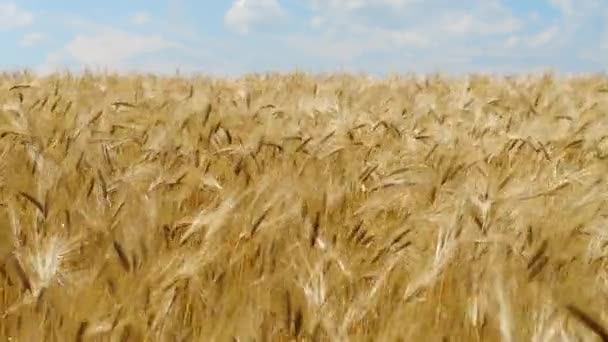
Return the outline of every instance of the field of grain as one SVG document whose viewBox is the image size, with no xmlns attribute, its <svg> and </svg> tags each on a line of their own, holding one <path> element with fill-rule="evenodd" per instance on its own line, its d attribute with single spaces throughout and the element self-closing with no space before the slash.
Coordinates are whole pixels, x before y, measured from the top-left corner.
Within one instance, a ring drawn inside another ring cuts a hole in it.
<svg viewBox="0 0 608 342">
<path fill-rule="evenodd" d="M 58 74 L 42 78 L 24 72 L 0 76 L 0 339 L 4 341 L 579 341 L 608 340 L 603 324 L 608 323 L 608 79 L 597 75 L 568 78 L 545 74 L 506 77 L 474 75 L 460 77 L 408 75 L 377 80 L 348 74 L 310 75 L 304 73 L 251 75 L 236 79 L 169 77 L 146 75 Z"/>
</svg>

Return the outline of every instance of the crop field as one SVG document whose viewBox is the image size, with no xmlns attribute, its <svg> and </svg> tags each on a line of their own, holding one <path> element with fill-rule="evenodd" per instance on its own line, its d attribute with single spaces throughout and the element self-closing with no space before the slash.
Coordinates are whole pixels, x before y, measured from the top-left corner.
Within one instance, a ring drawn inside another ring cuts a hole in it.
<svg viewBox="0 0 608 342">
<path fill-rule="evenodd" d="M 247 75 L 237 79 L 133 74 L 56 74 L 43 77 L 22 72 L 0 75 L 0 341 L 603 341 L 608 341 L 608 174 L 608 78 L 598 75 L 567 77 L 547 73 L 507 76 L 401 75 L 376 80 L 355 74 L 310 75 L 303 73 Z"/>
</svg>

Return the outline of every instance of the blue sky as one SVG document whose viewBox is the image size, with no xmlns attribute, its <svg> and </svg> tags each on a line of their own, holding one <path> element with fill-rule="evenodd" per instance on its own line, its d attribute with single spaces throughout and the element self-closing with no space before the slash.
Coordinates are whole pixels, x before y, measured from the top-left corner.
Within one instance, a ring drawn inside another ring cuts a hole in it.
<svg viewBox="0 0 608 342">
<path fill-rule="evenodd" d="M 183 72 L 196 72 L 217 75 L 236 75 L 251 72 L 303 70 L 307 71 L 346 71 L 382 74 L 393 72 L 524 72 L 550 69 L 562 72 L 608 72 L 608 0 L 257 0 L 192 0 L 68 1 L 0 0 L 0 38 L 4 47 L 0 60 L 0 67 L 4 69 L 26 68 L 40 72 L 88 67 L 120 71 L 173 72 L 178 68 Z"/>
</svg>

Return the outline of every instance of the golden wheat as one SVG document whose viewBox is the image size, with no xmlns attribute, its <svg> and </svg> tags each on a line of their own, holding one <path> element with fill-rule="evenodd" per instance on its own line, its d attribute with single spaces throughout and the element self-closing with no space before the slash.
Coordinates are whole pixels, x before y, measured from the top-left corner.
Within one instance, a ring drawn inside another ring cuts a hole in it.
<svg viewBox="0 0 608 342">
<path fill-rule="evenodd" d="M 237 79 L 160 77 L 148 75 L 57 74 L 42 78 L 24 72 L 0 76 L 0 337 L 13 341 L 370 341 L 493 341 L 607 340 L 608 244 L 607 171 L 608 79 L 597 75 L 565 79 L 552 74 L 493 77 L 478 75 L 458 78 L 399 76 L 378 80 L 349 75 L 274 74 L 245 76 Z"/>
</svg>

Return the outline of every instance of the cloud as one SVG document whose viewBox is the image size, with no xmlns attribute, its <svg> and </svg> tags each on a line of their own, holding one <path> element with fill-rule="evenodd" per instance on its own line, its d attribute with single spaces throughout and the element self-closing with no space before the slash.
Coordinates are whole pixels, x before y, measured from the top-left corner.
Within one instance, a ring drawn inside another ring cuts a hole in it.
<svg viewBox="0 0 608 342">
<path fill-rule="evenodd" d="M 509 33 L 516 31 L 522 28 L 522 24 L 521 20 L 507 13 L 478 13 L 466 11 L 453 11 L 445 14 L 441 20 L 439 30 L 449 34 L 464 35 L 487 35 Z"/>
<path fill-rule="evenodd" d="M 79 34 L 65 46 L 64 53 L 79 64 L 90 66 L 124 67 L 132 58 L 145 54 L 155 53 L 176 46 L 174 42 L 168 40 L 159 35 L 145 35 L 112 29 L 108 29 L 92 34 Z"/>
<path fill-rule="evenodd" d="M 25 10 L 20 8 L 14 3 L 0 3 L 0 30 L 8 30 L 21 27 L 27 26 L 31 24 L 34 19 L 33 14 Z"/>
<path fill-rule="evenodd" d="M 293 67 L 318 70 L 353 69 L 379 73 L 396 70 L 425 72 L 438 70 L 457 73 L 476 70 L 508 71 L 548 67 L 569 69 L 589 69 L 608 66 L 608 4 L 605 0 L 540 0 L 545 5 L 516 6 L 509 0 L 303 0 L 289 2 L 281 0 L 237 0 L 225 1 L 227 9 L 223 17 L 223 25 L 227 30 L 250 37 L 245 38 L 226 35 L 206 36 L 200 31 L 208 26 L 194 27 L 194 23 L 184 20 L 186 8 L 182 0 L 170 0 L 175 15 L 166 27 L 150 26 L 150 30 L 164 34 L 142 34 L 107 27 L 107 22 L 93 27 L 84 25 L 84 29 L 61 49 L 49 54 L 47 64 L 96 65 L 119 69 L 172 70 L 179 64 L 186 70 L 239 72 Z M 150 21 L 148 12 L 137 12 L 129 18 L 132 24 L 140 25 Z M 247 58 L 225 58 L 247 52 Z M 209 56 L 200 50 L 213 51 Z"/>
<path fill-rule="evenodd" d="M 608 2 L 601 0 L 547 0 L 550 5 L 557 9 L 560 14 L 557 24 L 559 32 L 553 36 L 552 40 L 558 42 L 561 47 L 562 51 L 555 52 L 576 57 L 578 62 L 582 64 L 589 64 L 597 66 L 602 66 L 603 70 L 608 70 L 608 56 L 602 48 L 608 33 Z"/>
<path fill-rule="evenodd" d="M 422 0 L 309 0 L 309 1 L 315 9 L 330 8 L 346 11 L 353 11 L 364 10 L 375 7 L 386 7 L 395 10 L 402 10 L 414 4 L 422 2 Z"/>
<path fill-rule="evenodd" d="M 36 32 L 30 32 L 23 36 L 19 43 L 19 46 L 24 47 L 31 47 L 36 45 L 40 43 L 46 39 L 46 35 L 44 33 Z"/>
<path fill-rule="evenodd" d="M 512 33 L 521 30 L 524 26 L 524 19 L 516 16 L 498 0 L 472 0 L 460 2 L 450 2 L 446 0 L 347 0 L 308 0 L 314 14 L 310 23 L 312 27 L 334 31 L 340 31 L 347 35 L 362 28 L 371 30 L 382 29 L 392 35 L 400 30 L 428 37 L 432 36 L 441 39 L 457 37 L 470 38 L 476 36 L 486 36 Z"/>
<path fill-rule="evenodd" d="M 571 28 L 576 28 L 583 24 L 591 18 L 596 17 L 608 8 L 608 4 L 603 0 L 548 0 L 549 4 L 560 12 L 565 24 Z"/>
<path fill-rule="evenodd" d="M 136 12 L 131 19 L 131 23 L 132 23 L 136 25 L 142 25 L 150 21 L 150 17 L 149 13 L 145 12 Z"/>
<path fill-rule="evenodd" d="M 575 11 L 575 9 L 574 2 L 570 0 L 549 0 L 549 3 L 553 6 L 561 11 L 564 15 L 568 16 L 572 16 Z"/>
<path fill-rule="evenodd" d="M 193 65 L 198 62 L 204 62 L 209 56 L 206 52 L 174 40 L 170 40 L 159 34 L 142 34 L 105 27 L 89 33 L 78 34 L 60 49 L 49 53 L 44 64 L 37 69 L 40 73 L 46 73 L 65 68 L 72 70 L 84 67 L 93 68 L 102 68 L 114 71 L 152 71 L 159 72 L 173 70 L 187 63 Z M 163 66 L 163 70 L 152 68 L 154 66 Z"/>
<path fill-rule="evenodd" d="M 285 12 L 277 0 L 235 0 L 224 16 L 224 25 L 231 30 L 240 34 L 245 34 L 249 33 L 252 27 L 263 23 L 272 19 L 276 19 L 282 17 L 285 13 Z"/>
<path fill-rule="evenodd" d="M 529 46 L 541 46 L 551 42 L 559 33 L 560 29 L 557 25 L 552 25 L 546 29 L 541 32 L 530 37 L 527 41 Z"/>
<path fill-rule="evenodd" d="M 521 39 L 517 36 L 509 36 L 511 37 L 507 38 L 504 45 L 508 48 L 512 48 L 516 46 L 520 43 Z"/>
<path fill-rule="evenodd" d="M 281 34 L 281 41 L 295 55 L 322 61 L 324 65 L 347 65 L 376 72 L 386 72 L 388 68 L 412 71 L 427 71 L 437 69 L 459 72 L 466 70 L 527 70 L 553 67 L 571 70 L 606 68 L 608 64 L 608 3 L 604 0 L 540 0 L 555 10 L 539 10 L 538 4 L 516 8 L 510 0 L 467 0 L 463 1 L 435 0 L 302 0 L 308 7 L 310 15 L 306 17 L 306 30 L 291 34 Z"/>
<path fill-rule="evenodd" d="M 560 27 L 556 24 L 554 24 L 537 33 L 531 33 L 519 35 L 512 35 L 505 40 L 504 46 L 508 48 L 523 48 L 532 49 L 544 47 L 555 42 L 560 33 Z"/>
<path fill-rule="evenodd" d="M 419 58 L 429 61 L 428 56 L 435 56 L 432 60 L 445 66 L 464 65 L 494 49 L 501 48 L 506 49 L 505 41 L 509 36 L 513 36 L 509 44 L 515 47 L 520 38 L 516 36 L 525 28 L 527 18 L 517 16 L 499 0 L 472 0 L 457 2 L 441 0 L 306 0 L 312 11 L 308 25 L 316 30 L 315 34 L 303 33 L 281 37 L 285 44 L 291 49 L 310 56 L 333 60 L 340 63 L 362 64 L 364 60 L 370 61 L 374 58 L 394 61 L 395 65 L 414 56 L 424 56 Z M 422 61 L 405 65 L 404 67 L 421 65 Z M 373 67 L 382 68 L 381 63 Z M 466 49 L 465 46 L 476 47 Z"/>
</svg>

